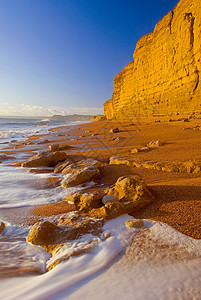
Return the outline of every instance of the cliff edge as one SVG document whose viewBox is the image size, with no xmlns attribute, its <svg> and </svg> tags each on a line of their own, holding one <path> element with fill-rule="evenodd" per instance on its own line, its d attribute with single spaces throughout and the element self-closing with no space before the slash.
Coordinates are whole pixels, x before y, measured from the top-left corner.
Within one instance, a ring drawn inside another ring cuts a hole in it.
<svg viewBox="0 0 201 300">
<path fill-rule="evenodd" d="M 115 76 L 114 83 L 114 91 L 111 99 L 104 103 L 104 112 L 107 119 L 125 119 L 134 117 L 160 115 L 167 115 L 179 113 L 188 114 L 197 111 L 201 111 L 201 80 L 200 76 L 201 66 L 201 0 L 180 0 L 174 10 L 165 15 L 163 19 L 156 24 L 154 31 L 144 36 L 138 41 L 133 55 L 134 61 L 130 62 L 120 73 Z"/>
</svg>

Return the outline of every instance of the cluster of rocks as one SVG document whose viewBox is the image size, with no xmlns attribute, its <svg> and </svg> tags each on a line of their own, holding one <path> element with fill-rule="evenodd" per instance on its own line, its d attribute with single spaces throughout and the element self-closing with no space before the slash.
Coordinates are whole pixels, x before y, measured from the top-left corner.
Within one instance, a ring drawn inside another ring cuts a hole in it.
<svg viewBox="0 0 201 300">
<path fill-rule="evenodd" d="M 119 178 L 115 184 L 102 191 L 97 190 L 93 191 L 76 191 L 66 196 L 63 201 L 74 204 L 78 211 L 74 212 L 71 216 L 67 215 L 60 218 L 58 224 L 47 221 L 36 222 L 32 227 L 27 237 L 27 241 L 35 245 L 39 245 L 54 256 L 63 245 L 68 242 L 79 238 L 85 234 L 91 233 L 94 236 L 100 236 L 102 232 L 102 228 L 105 221 L 119 216 L 123 214 L 130 214 L 146 206 L 154 199 L 142 177 L 131 175 L 129 176 L 124 176 Z M 76 253 L 69 253 L 64 257 L 53 260 L 55 261 L 47 266 L 49 271 L 62 261 L 67 259 L 73 255 L 79 255 L 92 250 L 94 243 L 88 245 L 80 251 L 76 251 Z M 130 228 L 142 228 L 144 224 L 143 220 L 133 219 L 135 220 L 127 221 L 125 225 Z"/>
<path fill-rule="evenodd" d="M 115 184 L 109 187 L 104 190 L 97 190 L 88 192 L 84 191 L 78 191 L 68 194 L 63 200 L 73 204 L 81 211 L 86 212 L 91 216 L 98 218 L 109 219 L 115 218 L 123 214 L 129 214 L 134 212 L 144 207 L 150 203 L 154 199 L 152 195 L 149 191 L 147 186 L 143 178 L 137 175 L 129 175 L 120 177 Z"/>
<path fill-rule="evenodd" d="M 100 220 L 88 217 L 89 216 L 82 216 L 77 212 L 72 215 L 67 217 L 61 217 L 57 225 L 53 223 L 48 221 L 38 222 L 34 224 L 28 234 L 27 241 L 35 245 L 39 245 L 47 251 L 54 257 L 63 246 L 70 243 L 86 234 L 90 234 L 101 237 L 102 232 L 102 228 L 104 224 L 104 220 Z M 90 243 L 81 249 L 76 250 L 56 259 L 52 262 L 47 264 L 47 269 L 50 270 L 56 266 L 59 263 L 73 256 L 79 255 L 87 252 L 91 251 L 94 246 L 94 243 Z"/>
<path fill-rule="evenodd" d="M 142 177 L 135 175 L 128 175 L 119 178 L 114 185 L 105 187 L 81 190 L 73 192 L 64 197 L 61 203 L 65 203 L 72 204 L 76 211 L 72 213 L 62 216 L 58 222 L 40 221 L 35 223 L 30 230 L 27 241 L 35 245 L 39 245 L 54 256 L 62 246 L 70 241 L 80 238 L 82 235 L 90 233 L 95 236 L 100 236 L 102 232 L 102 227 L 105 221 L 119 216 L 123 214 L 130 214 L 146 206 L 154 199 Z M 50 167 L 54 168 L 55 177 L 59 172 L 62 179 L 61 186 L 65 188 L 79 185 L 91 181 L 98 182 L 101 178 L 101 163 L 93 158 L 73 158 L 65 153 L 58 144 L 50 145 L 48 150 L 43 150 L 26 161 L 21 164 L 24 167 L 36 168 L 41 167 Z M 57 264 L 73 255 L 80 255 L 80 250 L 75 253 L 71 253 L 61 258 L 55 260 L 48 267 L 48 271 L 57 265 Z M 145 225 L 142 220 L 134 220 L 126 223 L 129 228 L 141 228 Z M 94 242 L 81 250 L 82 253 L 89 251 L 94 247 Z"/>
<path fill-rule="evenodd" d="M 193 127 L 187 127 L 183 128 L 183 131 L 188 130 L 201 130 L 201 127 L 198 125 L 197 125 Z"/>
<path fill-rule="evenodd" d="M 62 181 L 62 186 L 65 188 L 79 185 L 92 180 L 99 180 L 100 176 L 100 169 L 101 163 L 91 158 L 86 159 L 76 162 L 72 162 L 64 151 L 53 151 L 56 147 L 51 146 L 50 151 L 44 150 L 40 152 L 21 164 L 22 167 L 55 167 L 54 172 L 62 174 L 64 178 Z M 60 149 L 60 147 L 57 148 Z"/>
<path fill-rule="evenodd" d="M 163 145 L 162 144 L 159 140 L 154 141 L 156 140 L 154 140 L 150 142 L 146 145 L 140 148 L 135 148 L 132 150 L 131 151 L 132 154 L 142 152 L 147 152 L 157 148 Z"/>
</svg>

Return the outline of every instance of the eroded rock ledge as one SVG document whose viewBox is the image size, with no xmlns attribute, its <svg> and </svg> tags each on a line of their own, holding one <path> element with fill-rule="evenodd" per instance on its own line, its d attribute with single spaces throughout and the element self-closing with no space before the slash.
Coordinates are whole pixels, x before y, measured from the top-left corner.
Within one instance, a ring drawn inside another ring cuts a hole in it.
<svg viewBox="0 0 201 300">
<path fill-rule="evenodd" d="M 196 161 L 191 160 L 182 162 L 178 161 L 141 161 L 129 159 L 119 156 L 115 156 L 110 158 L 110 164 L 123 164 L 139 168 L 141 167 L 149 169 L 153 169 L 163 171 L 171 172 L 192 173 L 197 174 L 201 172 L 201 161 L 199 160 L 194 160 Z"/>
</svg>

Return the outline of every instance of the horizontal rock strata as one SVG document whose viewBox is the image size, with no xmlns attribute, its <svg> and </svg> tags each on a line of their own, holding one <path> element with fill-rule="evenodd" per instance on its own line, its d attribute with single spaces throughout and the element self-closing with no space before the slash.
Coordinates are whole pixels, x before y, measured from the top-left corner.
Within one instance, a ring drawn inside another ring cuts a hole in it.
<svg viewBox="0 0 201 300">
<path fill-rule="evenodd" d="M 114 91 L 111 99 L 104 104 L 105 116 L 109 119 L 127 119 L 136 116 L 148 116 L 162 114 L 169 115 L 173 113 L 188 113 L 201 110 L 201 101 L 200 103 L 201 91 L 200 73 L 201 67 L 201 4 L 200 0 L 180 0 L 174 10 L 165 15 L 163 19 L 156 24 L 154 31 L 142 37 L 138 42 L 133 55 L 134 61 L 130 62 L 114 79 Z"/>
<path fill-rule="evenodd" d="M 192 173 L 197 174 L 201 172 L 201 161 L 186 161 L 182 162 L 178 161 L 140 161 L 128 159 L 120 156 L 115 156 L 110 158 L 110 164 L 115 164 L 120 165 L 118 164 L 123 164 L 139 168 L 141 167 L 149 169 L 153 169 L 163 171 L 171 172 Z"/>
</svg>

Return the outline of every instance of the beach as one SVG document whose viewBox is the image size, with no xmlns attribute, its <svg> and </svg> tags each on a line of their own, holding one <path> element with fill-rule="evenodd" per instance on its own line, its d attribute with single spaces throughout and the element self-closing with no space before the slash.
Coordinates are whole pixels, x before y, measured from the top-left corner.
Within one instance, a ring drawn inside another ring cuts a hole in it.
<svg viewBox="0 0 201 300">
<path fill-rule="evenodd" d="M 81 276 L 83 271 L 81 267 L 73 271 L 77 280 L 69 282 L 66 289 L 64 278 L 60 287 L 52 287 L 50 294 L 45 296 L 45 289 L 40 288 L 39 279 L 34 284 L 36 289 L 34 292 L 28 288 L 18 291 L 17 298 L 26 299 L 74 299 L 78 298 L 87 299 L 92 296 L 96 299 L 118 297 L 117 292 L 119 286 L 119 300 L 126 288 L 128 295 L 123 299 L 145 299 L 148 292 L 151 299 L 178 299 L 178 294 L 183 299 L 199 299 L 200 292 L 199 285 L 199 280 L 194 281 L 195 276 L 201 276 L 196 268 L 196 264 L 200 263 L 201 213 L 201 179 L 199 170 L 201 134 L 201 119 L 199 115 L 193 115 L 187 120 L 186 116 L 158 117 L 120 121 L 100 121 L 70 126 L 62 126 L 50 129 L 49 132 L 30 136 L 23 140 L 6 144 L 0 152 L 0 155 L 12 156 L 12 159 L 5 159 L 0 166 L 3 173 L 16 178 L 16 174 L 22 174 L 21 184 L 17 184 L 18 199 L 12 202 L 8 199 L 1 203 L 0 219 L 8 226 L 17 226 L 23 230 L 23 240 L 35 222 L 48 219 L 53 222 L 58 222 L 57 218 L 63 217 L 76 209 L 73 205 L 61 200 L 68 194 L 79 189 L 87 192 L 100 191 L 116 183 L 119 177 L 139 174 L 145 181 L 154 199 L 150 204 L 128 216 L 121 216 L 104 224 L 113 234 L 113 242 L 110 238 L 98 240 L 98 251 L 92 253 L 90 258 L 85 262 L 86 274 Z M 90 158 L 97 160 L 100 164 L 100 178 L 71 188 L 62 188 L 61 184 L 63 176 L 61 173 L 54 173 L 54 168 L 48 167 L 20 167 L 22 162 L 27 160 L 34 155 L 58 143 L 72 162 Z M 72 271 L 73 263 L 80 255 L 56 266 L 53 270 L 41 275 L 46 285 L 58 276 L 59 270 L 64 274 L 68 272 L 67 264 Z M 144 227 L 140 229 L 125 229 L 123 224 L 127 218 L 131 219 L 135 218 L 144 220 Z M 12 278 L 2 279 L 1 283 L 6 286 L 13 282 L 13 292 L 16 284 L 20 284 L 21 277 L 16 277 L 11 273 Z M 154 280 L 159 281 L 159 274 L 163 274 L 163 287 L 154 289 L 150 295 L 151 288 L 155 286 Z M 146 267 L 148 271 L 148 280 L 150 288 L 140 292 L 145 283 L 144 279 Z M 164 288 L 172 275 L 174 278 L 169 287 Z M 4 299 L 13 299 L 7 289 Z M 138 273 L 140 279 L 135 281 L 129 280 L 132 276 L 136 278 Z M 90 265 L 93 259 L 98 262 L 91 269 Z M 99 263 L 98 252 L 103 261 L 103 265 Z M 185 284 L 183 283 L 189 270 L 190 274 Z M 90 254 L 81 254 L 79 259 L 83 258 Z M 189 289 L 193 281 L 194 292 Z M 7 232 L 1 236 L 6 241 Z M 96 297 L 94 291 L 101 289 Z M 0 196 L 6 199 L 6 192 Z M 27 201 L 19 200 L 19 195 Z M 118 219 L 121 226 L 115 225 Z M 101 252 L 109 247 L 105 254 Z M 44 263 L 50 258 L 44 258 Z M 121 274 L 118 279 L 115 274 Z M 14 198 L 15 188 L 12 194 Z M 29 282 L 29 278 L 23 278 Z M 105 289 L 100 288 L 104 285 Z"/>
</svg>

